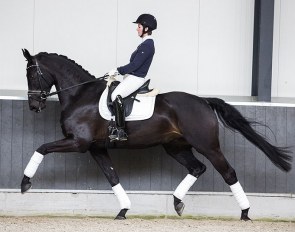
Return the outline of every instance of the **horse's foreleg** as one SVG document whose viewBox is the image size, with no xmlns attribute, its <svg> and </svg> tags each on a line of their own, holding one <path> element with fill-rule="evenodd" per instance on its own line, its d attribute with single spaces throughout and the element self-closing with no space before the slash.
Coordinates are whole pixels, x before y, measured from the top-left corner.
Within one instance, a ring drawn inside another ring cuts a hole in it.
<svg viewBox="0 0 295 232">
<path fill-rule="evenodd" d="M 21 193 L 25 193 L 26 192 L 30 189 L 32 185 L 30 181 L 30 180 L 35 174 L 37 170 L 45 155 L 52 152 L 86 152 L 89 146 L 87 142 L 83 140 L 71 139 L 68 138 L 46 144 L 44 144 L 37 149 L 32 156 L 24 171 L 24 176 L 21 183 Z"/>
<path fill-rule="evenodd" d="M 115 170 L 114 170 L 112 162 L 107 152 L 107 150 L 103 149 L 99 149 L 92 147 L 90 150 L 92 156 L 98 164 L 102 170 L 107 179 L 111 185 L 115 195 L 116 195 L 120 204 L 121 209 L 119 213 L 116 217 L 115 219 L 120 219 L 118 220 L 126 219 L 126 215 L 127 211 L 131 208 L 131 203 L 125 191 L 121 185 L 119 181 L 119 178 Z"/>
<path fill-rule="evenodd" d="M 189 173 L 182 181 L 177 187 L 173 194 L 174 198 L 174 207 L 178 215 L 181 216 L 185 206 L 183 202 L 182 201 L 186 194 L 194 183 L 196 182 L 197 178 L 203 174 L 206 170 L 206 166 L 196 158 L 193 154 L 191 150 L 191 146 L 181 146 L 176 144 L 178 143 L 173 142 L 173 144 L 165 144 L 164 147 L 167 153 L 171 156 L 177 161 L 181 164 L 186 167 L 189 172 Z"/>
</svg>

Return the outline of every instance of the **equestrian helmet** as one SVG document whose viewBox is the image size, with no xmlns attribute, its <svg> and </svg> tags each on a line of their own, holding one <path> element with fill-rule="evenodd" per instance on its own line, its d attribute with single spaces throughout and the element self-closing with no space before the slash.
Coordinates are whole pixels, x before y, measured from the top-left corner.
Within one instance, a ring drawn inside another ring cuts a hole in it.
<svg viewBox="0 0 295 232">
<path fill-rule="evenodd" d="M 141 14 L 134 23 L 138 23 L 145 27 L 148 27 L 150 32 L 151 31 L 157 29 L 157 21 L 155 17 L 153 15 L 149 14 Z"/>
</svg>

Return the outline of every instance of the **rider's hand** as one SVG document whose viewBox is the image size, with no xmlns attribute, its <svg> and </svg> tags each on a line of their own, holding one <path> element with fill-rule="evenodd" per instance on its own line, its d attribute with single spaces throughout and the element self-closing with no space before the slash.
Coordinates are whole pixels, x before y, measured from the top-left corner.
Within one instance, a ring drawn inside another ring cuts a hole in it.
<svg viewBox="0 0 295 232">
<path fill-rule="evenodd" d="M 114 77 L 116 76 L 120 73 L 116 70 L 118 69 L 114 69 L 112 70 L 107 73 L 109 75 L 107 76 Z"/>
</svg>

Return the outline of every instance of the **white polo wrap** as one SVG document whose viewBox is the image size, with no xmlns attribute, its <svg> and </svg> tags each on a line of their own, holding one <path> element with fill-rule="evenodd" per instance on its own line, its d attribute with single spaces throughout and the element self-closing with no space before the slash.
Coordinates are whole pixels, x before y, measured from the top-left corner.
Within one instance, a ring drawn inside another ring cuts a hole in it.
<svg viewBox="0 0 295 232">
<path fill-rule="evenodd" d="M 188 174 L 182 181 L 178 186 L 175 191 L 173 195 L 179 199 L 182 200 L 188 191 L 195 182 L 198 179 L 190 174 Z"/>
<path fill-rule="evenodd" d="M 40 152 L 35 151 L 30 160 L 24 171 L 24 175 L 25 175 L 30 178 L 31 178 L 35 175 L 36 171 L 37 170 L 39 165 L 42 161 L 44 157 L 45 156 L 39 153 Z"/>
<path fill-rule="evenodd" d="M 236 183 L 230 186 L 230 188 L 239 205 L 242 210 L 246 209 L 250 207 L 249 201 L 242 187 L 239 182 Z"/>
<path fill-rule="evenodd" d="M 121 185 L 120 183 L 115 186 L 111 188 L 113 189 L 115 195 L 116 195 L 119 201 L 121 209 L 130 209 L 131 207 L 131 203 L 128 196 L 127 195 L 125 191 Z"/>
</svg>

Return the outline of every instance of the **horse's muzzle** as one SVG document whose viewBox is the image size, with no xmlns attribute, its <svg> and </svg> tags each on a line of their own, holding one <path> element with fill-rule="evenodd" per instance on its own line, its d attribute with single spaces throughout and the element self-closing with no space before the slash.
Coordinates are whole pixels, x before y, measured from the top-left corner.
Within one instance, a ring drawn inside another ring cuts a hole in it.
<svg viewBox="0 0 295 232">
<path fill-rule="evenodd" d="M 46 106 L 45 102 L 41 101 L 37 101 L 33 99 L 31 101 L 29 98 L 29 106 L 30 110 L 34 111 L 38 113 L 42 111 L 42 110 L 46 108 Z"/>
<path fill-rule="evenodd" d="M 42 111 L 42 110 L 46 108 L 46 96 L 44 97 L 42 92 L 35 92 L 29 91 L 28 94 L 28 101 L 30 110 L 34 111 L 38 113 Z"/>
</svg>

